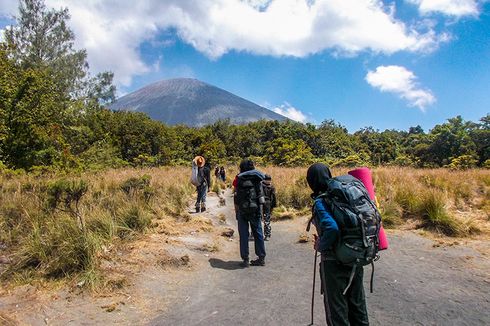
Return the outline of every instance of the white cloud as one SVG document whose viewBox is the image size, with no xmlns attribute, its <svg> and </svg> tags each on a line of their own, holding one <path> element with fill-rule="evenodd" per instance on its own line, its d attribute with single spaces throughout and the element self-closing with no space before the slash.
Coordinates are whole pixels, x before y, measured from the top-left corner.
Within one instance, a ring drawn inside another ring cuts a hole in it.
<svg viewBox="0 0 490 326">
<path fill-rule="evenodd" d="M 417 107 L 423 111 L 427 106 L 432 104 L 437 100 L 429 89 L 422 89 L 417 82 L 417 78 L 412 72 L 401 66 L 393 66 L 378 66 L 375 71 L 369 71 L 365 78 L 368 83 L 372 86 L 379 89 L 383 92 L 388 92 L 397 94 L 400 97 L 407 100 L 410 106 Z"/>
<path fill-rule="evenodd" d="M 479 14 L 478 4 L 478 0 L 408 0 L 408 2 L 412 3 L 418 6 L 421 13 L 425 14 L 438 12 L 450 16 L 455 16 L 457 17 L 470 15 L 475 16 Z"/>
<path fill-rule="evenodd" d="M 444 35 L 435 33 L 432 28 L 421 33 L 416 24 L 410 26 L 395 18 L 393 5 L 385 6 L 381 0 L 174 0 L 141 0 L 137 1 L 123 0 L 45 0 L 48 5 L 55 8 L 68 7 L 72 18 L 70 23 L 76 35 L 78 47 L 87 49 L 90 66 L 94 72 L 109 70 L 115 71 L 115 80 L 120 85 L 129 86 L 134 76 L 150 73 L 153 69 L 141 56 L 140 47 L 144 42 L 154 42 L 164 31 L 173 30 L 184 41 L 211 58 L 217 58 L 231 51 L 242 51 L 262 55 L 303 57 L 328 50 L 339 55 L 355 55 L 363 51 L 389 54 L 400 51 L 430 51 L 437 47 L 438 43 L 445 40 Z"/>
<path fill-rule="evenodd" d="M 285 102 L 285 103 L 279 106 L 272 109 L 272 111 L 273 111 L 286 117 L 292 120 L 304 123 L 308 120 L 306 115 L 298 109 L 290 105 L 289 103 Z"/>
</svg>

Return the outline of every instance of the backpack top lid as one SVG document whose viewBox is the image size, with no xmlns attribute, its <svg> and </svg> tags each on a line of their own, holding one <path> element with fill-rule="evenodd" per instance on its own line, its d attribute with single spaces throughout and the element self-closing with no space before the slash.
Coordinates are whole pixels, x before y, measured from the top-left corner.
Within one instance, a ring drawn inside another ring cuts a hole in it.
<svg viewBox="0 0 490 326">
<path fill-rule="evenodd" d="M 351 204 L 359 198 L 364 197 L 370 198 L 369 194 L 364 185 L 360 180 L 350 175 L 343 175 L 328 179 L 327 184 L 327 191 L 319 196 L 322 197 L 328 196 L 333 200 L 339 201 L 347 204 Z"/>
<path fill-rule="evenodd" d="M 236 176 L 240 179 L 241 178 L 257 178 L 261 180 L 265 180 L 265 176 L 261 171 L 254 169 L 253 170 L 249 170 L 245 172 L 238 174 L 238 176 Z"/>
</svg>

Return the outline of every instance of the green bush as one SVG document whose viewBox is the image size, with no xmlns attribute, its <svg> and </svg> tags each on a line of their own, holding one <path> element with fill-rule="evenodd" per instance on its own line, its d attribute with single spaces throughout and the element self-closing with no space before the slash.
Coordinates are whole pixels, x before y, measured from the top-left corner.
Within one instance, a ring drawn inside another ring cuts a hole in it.
<svg viewBox="0 0 490 326">
<path fill-rule="evenodd" d="M 476 158 L 472 155 L 462 155 L 452 159 L 451 162 L 448 166 L 449 168 L 454 169 L 464 170 L 466 169 L 475 168 L 476 167 L 478 163 L 478 159 Z"/>
</svg>

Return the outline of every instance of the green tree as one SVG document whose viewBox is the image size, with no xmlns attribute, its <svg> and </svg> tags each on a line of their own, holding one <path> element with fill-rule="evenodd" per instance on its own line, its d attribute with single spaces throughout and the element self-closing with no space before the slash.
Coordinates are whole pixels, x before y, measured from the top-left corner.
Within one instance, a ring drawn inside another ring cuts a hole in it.
<svg viewBox="0 0 490 326">
<path fill-rule="evenodd" d="M 16 25 L 6 28 L 5 33 L 6 42 L 10 51 L 9 55 L 24 69 L 33 68 L 48 68 L 53 76 L 60 94 L 78 94 L 82 88 L 83 80 L 87 73 L 88 67 L 86 60 L 86 50 L 74 50 L 74 34 L 66 24 L 70 17 L 67 8 L 58 10 L 47 9 L 43 0 L 19 0 L 19 14 Z"/>
<path fill-rule="evenodd" d="M 9 166 L 17 168 L 29 168 L 34 165 L 49 165 L 59 163 L 63 159 L 63 155 L 69 156 L 61 130 L 65 114 L 59 104 L 63 102 L 58 93 L 52 91 L 55 82 L 48 71 L 30 68 L 25 70 L 18 68 L 7 56 L 4 50 L 0 50 L 0 93 L 2 98 L 0 102 L 1 122 L 1 152 L 3 161 Z"/>
<path fill-rule="evenodd" d="M 474 143 L 476 148 L 476 152 L 478 157 L 478 164 L 483 165 L 485 161 L 490 160 L 490 114 L 485 115 L 487 116 L 481 118 L 479 123 L 475 124 L 473 129 L 470 132 L 470 136 Z"/>
<path fill-rule="evenodd" d="M 470 136 L 470 132 L 472 128 L 472 124 L 464 121 L 460 115 L 454 118 L 448 119 L 447 122 L 441 125 L 436 125 L 431 131 L 430 135 L 432 140 L 423 160 L 424 161 L 433 163 L 440 166 L 450 164 L 452 159 L 464 155 L 476 156 L 476 146 Z"/>
<path fill-rule="evenodd" d="M 292 140 L 284 138 L 278 138 L 271 142 L 269 147 L 267 151 L 267 161 L 275 165 L 286 166 L 303 166 L 311 163 L 314 161 L 314 157 L 309 146 L 301 139 L 294 139 Z"/>
<path fill-rule="evenodd" d="M 114 101 L 115 87 L 112 83 L 113 73 L 103 72 L 92 78 L 88 74 L 87 54 L 85 50 L 75 50 L 74 45 L 75 35 L 68 25 L 70 17 L 67 7 L 58 10 L 46 8 L 43 0 L 19 0 L 19 15 L 17 19 L 17 24 L 6 28 L 5 33 L 5 38 L 9 51 L 9 56 L 23 69 L 47 69 L 53 77 L 57 92 L 71 98 L 94 100 L 99 100 L 103 103 Z"/>
</svg>

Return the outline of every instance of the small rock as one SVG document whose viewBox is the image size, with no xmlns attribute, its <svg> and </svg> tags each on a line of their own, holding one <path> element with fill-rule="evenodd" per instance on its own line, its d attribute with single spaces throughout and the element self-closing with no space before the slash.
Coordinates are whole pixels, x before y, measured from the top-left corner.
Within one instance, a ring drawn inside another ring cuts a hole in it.
<svg viewBox="0 0 490 326">
<path fill-rule="evenodd" d="M 106 312 L 112 312 L 116 309 L 117 305 L 116 303 L 111 303 L 113 304 L 101 306 L 102 309 L 105 309 Z"/>
<path fill-rule="evenodd" d="M 180 259 L 182 263 L 182 265 L 188 265 L 190 261 L 190 257 L 187 255 L 183 255 L 185 256 L 180 257 Z"/>
<path fill-rule="evenodd" d="M 222 231 L 221 235 L 225 237 L 231 238 L 234 234 L 234 230 L 231 228 L 227 228 L 223 231 Z"/>
<path fill-rule="evenodd" d="M 309 240 L 309 235 L 307 233 L 304 233 L 300 234 L 299 238 L 298 243 L 307 243 Z"/>
</svg>

